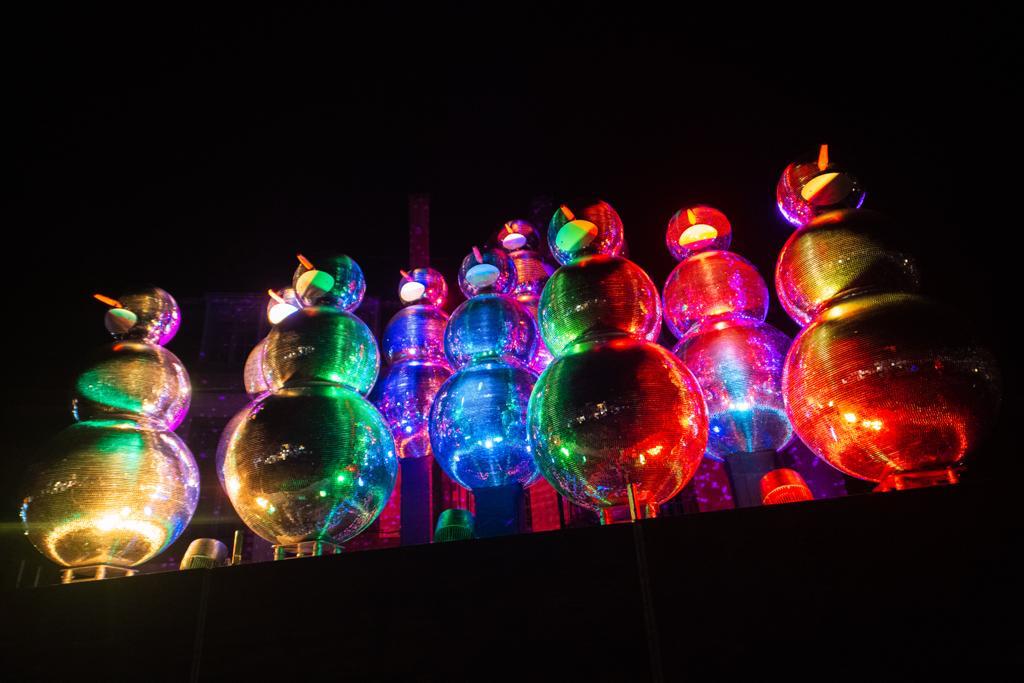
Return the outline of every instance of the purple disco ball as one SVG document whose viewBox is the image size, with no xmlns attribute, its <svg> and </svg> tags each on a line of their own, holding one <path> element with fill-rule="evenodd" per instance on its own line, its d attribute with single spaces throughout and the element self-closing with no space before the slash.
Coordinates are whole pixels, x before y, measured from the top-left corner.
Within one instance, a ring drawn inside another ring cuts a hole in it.
<svg viewBox="0 0 1024 683">
<path fill-rule="evenodd" d="M 400 458 L 417 458 L 430 455 L 429 428 L 430 411 L 437 391 L 452 374 L 447 365 L 439 363 L 412 361 L 391 366 L 375 390 L 378 395 L 376 405 L 391 429 Z"/>
</svg>

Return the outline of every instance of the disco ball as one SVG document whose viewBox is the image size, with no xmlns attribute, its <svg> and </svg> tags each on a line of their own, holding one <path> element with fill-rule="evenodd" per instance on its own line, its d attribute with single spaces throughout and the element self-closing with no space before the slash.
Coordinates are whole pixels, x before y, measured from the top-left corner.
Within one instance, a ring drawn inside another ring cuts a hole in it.
<svg viewBox="0 0 1024 683">
<path fill-rule="evenodd" d="M 536 252 L 541 248 L 541 238 L 538 230 L 531 222 L 521 219 L 514 219 L 505 223 L 495 237 L 495 243 L 511 253 L 522 250 Z"/>
<path fill-rule="evenodd" d="M 973 342 L 964 326 L 951 323 L 952 315 L 915 294 L 868 294 L 846 299 L 827 309 L 797 335 L 786 360 L 783 382 L 787 413 L 798 436 L 814 453 L 848 475 L 878 482 L 891 473 L 945 468 L 959 462 L 994 424 L 1000 393 L 998 373 L 993 356 Z"/>
<path fill-rule="evenodd" d="M 181 317 L 179 306 L 173 297 L 163 289 L 151 286 L 132 290 L 119 296 L 118 300 L 122 308 L 132 312 L 137 319 L 134 325 L 124 335 L 117 335 L 117 338 L 141 341 L 162 346 L 169 342 L 175 335 L 180 327 Z"/>
<path fill-rule="evenodd" d="M 41 466 L 32 479 L 20 513 L 30 542 L 45 556 L 64 567 L 82 567 L 94 565 L 137 566 L 156 556 L 177 539 L 192 517 L 199 497 L 199 472 L 194 459 L 182 440 L 173 432 L 149 429 L 146 424 L 125 420 L 95 420 L 76 423 L 56 435 L 45 445 Z"/>
<path fill-rule="evenodd" d="M 661 302 L 655 285 L 640 267 L 624 258 L 599 255 L 580 259 L 570 265 L 561 267 L 552 275 L 544 289 L 538 309 L 541 332 L 548 349 L 556 356 L 561 355 L 568 347 L 586 334 L 621 333 L 651 341 L 657 339 L 661 328 Z"/>
<path fill-rule="evenodd" d="M 707 409 L 697 381 L 681 362 L 667 350 L 655 344 L 622 336 L 575 345 L 570 353 L 555 359 L 538 381 L 529 404 L 529 433 L 534 455 L 542 474 L 560 493 L 581 506 L 597 509 L 628 504 L 627 486 L 635 484 L 639 505 L 654 507 L 675 495 L 694 475 L 705 451 L 708 431 Z"/>
<path fill-rule="evenodd" d="M 396 481 L 398 463 L 391 434 L 379 412 L 364 398 L 348 388 L 322 385 L 282 389 L 244 408 L 244 417 L 232 421 L 233 431 L 222 438 L 222 471 L 225 488 L 234 508 L 246 525 L 261 537 L 275 544 L 287 545 L 314 540 L 343 542 L 359 533 L 375 520 L 391 495 Z"/>
<path fill-rule="evenodd" d="M 490 359 L 526 366 L 533 358 L 540 338 L 533 317 L 524 305 L 502 294 L 480 294 L 463 302 L 453 313 L 444 331 L 444 346 L 447 357 L 453 368 L 458 368 L 477 360 Z"/>
<path fill-rule="evenodd" d="M 471 365 L 452 376 L 438 391 L 434 399 L 430 420 L 430 440 L 435 458 L 446 474 L 463 487 L 472 490 L 496 487 L 517 483 L 527 486 L 536 479 L 538 472 L 527 437 L 526 418 L 528 401 L 537 376 L 525 369 L 498 363 L 483 362 Z"/>
<path fill-rule="evenodd" d="M 391 366 L 375 390 L 379 395 L 377 406 L 389 426 L 394 437 L 400 458 L 416 458 L 429 455 L 429 415 L 435 394 L 452 373 L 448 366 L 439 363 L 411 361 Z"/>
<path fill-rule="evenodd" d="M 618 214 L 610 204 L 600 200 L 584 200 L 561 205 L 554 213 L 549 222 L 547 237 L 549 248 L 552 255 L 561 265 L 566 265 L 582 257 L 595 255 L 618 256 L 622 254 L 624 246 L 623 224 Z"/>
<path fill-rule="evenodd" d="M 266 378 L 264 367 L 264 355 L 267 342 L 267 338 L 262 338 L 253 348 L 248 355 L 243 370 L 243 384 L 248 395 L 254 399 L 270 391 L 270 386 Z"/>
<path fill-rule="evenodd" d="M 314 254 L 310 261 L 316 270 L 329 274 L 333 279 L 333 286 L 331 290 L 313 300 L 307 297 L 303 297 L 304 304 L 325 306 L 349 312 L 354 311 L 362 302 L 366 287 L 365 278 L 359 265 L 350 257 L 339 254 L 324 256 Z M 301 262 L 293 275 L 292 286 L 295 291 L 302 291 L 299 285 L 299 278 L 311 269 Z"/>
<path fill-rule="evenodd" d="M 313 306 L 298 311 L 273 328 L 268 336 L 264 359 L 264 371 L 272 390 L 311 383 L 324 383 L 345 385 L 365 395 L 372 389 L 379 369 L 379 354 L 373 334 L 363 321 L 352 314 L 331 307 Z"/>
<path fill-rule="evenodd" d="M 669 221 L 666 233 L 666 245 L 673 257 L 680 261 L 700 251 L 713 250 L 725 250 L 730 246 L 732 234 L 730 223 L 724 213 L 710 206 L 698 205 L 692 207 L 681 209 L 675 213 Z"/>
<path fill-rule="evenodd" d="M 748 261 L 737 254 L 727 251 L 706 251 L 694 255 L 679 263 L 669 276 L 663 289 L 665 320 L 673 334 L 681 339 L 693 325 L 707 318 L 727 314 L 739 314 L 761 321 L 767 316 L 769 297 L 767 286 L 755 267 Z"/>
<path fill-rule="evenodd" d="M 396 313 L 385 327 L 381 342 L 381 350 L 386 361 L 390 364 L 414 360 L 447 363 L 444 351 L 444 333 L 448 318 L 447 314 L 433 306 L 417 304 L 403 308 Z"/>
<path fill-rule="evenodd" d="M 822 146 L 816 157 L 811 157 L 789 164 L 784 170 L 777 185 L 776 194 L 777 205 L 784 218 L 794 226 L 800 227 L 810 222 L 814 217 L 832 210 L 847 208 L 860 208 L 865 198 L 865 191 L 855 178 L 829 158 L 827 146 Z"/>
<path fill-rule="evenodd" d="M 696 325 L 673 350 L 694 375 L 703 391 L 707 405 L 709 424 L 707 454 L 719 460 L 736 453 L 782 449 L 792 437 L 792 428 L 785 412 L 781 383 L 785 357 L 791 342 L 787 336 L 767 323 L 738 316 L 727 317 Z"/>
<path fill-rule="evenodd" d="M 467 298 L 475 297 L 479 294 L 488 293 L 510 294 L 516 283 L 515 265 L 509 255 L 502 249 L 475 250 L 464 258 L 459 268 L 458 281 L 460 289 Z"/>
<path fill-rule="evenodd" d="M 428 267 L 414 269 L 408 273 L 404 273 L 399 286 L 399 297 L 404 305 L 419 304 L 436 307 L 442 307 L 447 299 L 447 285 L 442 273 Z"/>
<path fill-rule="evenodd" d="M 536 251 L 522 249 L 509 253 L 514 265 L 516 276 L 516 282 L 511 293 L 514 298 L 523 303 L 532 303 L 538 300 L 545 284 L 555 269 Z"/>
<path fill-rule="evenodd" d="M 173 353 L 156 344 L 133 341 L 119 341 L 103 348 L 94 354 L 75 382 L 72 401 L 72 411 L 76 420 L 107 419 L 117 417 L 150 422 L 154 428 L 172 430 L 182 422 L 189 408 L 191 393 L 189 376 L 183 364 Z"/>
<path fill-rule="evenodd" d="M 815 315 L 843 296 L 871 292 L 893 291 L 916 292 L 920 287 L 920 276 L 914 260 L 893 244 L 902 229 L 890 219 L 876 212 L 865 210 L 842 210 L 823 214 L 792 234 L 780 252 L 775 273 L 776 287 L 780 302 L 792 319 L 802 326 L 808 324 Z"/>
</svg>

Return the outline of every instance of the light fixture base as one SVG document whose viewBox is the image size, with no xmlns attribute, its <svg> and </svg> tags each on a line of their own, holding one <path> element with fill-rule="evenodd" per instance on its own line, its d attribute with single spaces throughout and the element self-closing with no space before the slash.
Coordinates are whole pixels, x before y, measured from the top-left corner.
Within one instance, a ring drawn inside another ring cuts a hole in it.
<svg viewBox="0 0 1024 683">
<path fill-rule="evenodd" d="M 944 467 L 946 468 L 891 473 L 881 480 L 874 490 L 878 492 L 884 492 L 906 490 L 936 486 L 951 485 L 959 483 L 962 467 L 956 466 Z"/>
<path fill-rule="evenodd" d="M 334 555 L 341 554 L 343 550 L 342 546 L 333 542 L 316 540 L 317 541 L 305 541 L 293 544 L 274 545 L 274 561 L 280 560 L 293 559 L 308 557 L 317 557 L 325 555 Z"/>
<path fill-rule="evenodd" d="M 134 576 L 137 572 L 133 569 L 110 565 L 99 564 L 79 567 L 68 568 L 63 570 L 61 576 L 61 583 L 66 584 L 77 583 L 115 578 Z"/>
</svg>

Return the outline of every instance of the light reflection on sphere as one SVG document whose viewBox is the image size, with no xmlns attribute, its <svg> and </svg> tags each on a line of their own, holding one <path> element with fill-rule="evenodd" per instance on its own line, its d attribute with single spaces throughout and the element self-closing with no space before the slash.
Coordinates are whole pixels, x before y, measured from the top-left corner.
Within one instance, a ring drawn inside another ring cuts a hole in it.
<svg viewBox="0 0 1024 683">
<path fill-rule="evenodd" d="M 322 386 L 286 388 L 248 406 L 243 418 L 232 421 L 233 432 L 224 434 L 223 481 L 235 510 L 250 529 L 269 542 L 284 545 L 313 540 L 332 540 L 341 543 L 359 533 L 375 520 L 391 495 L 396 480 L 398 463 L 391 434 L 381 415 L 364 397 L 344 387 Z"/>
<path fill-rule="evenodd" d="M 435 458 L 446 474 L 460 485 L 471 490 L 496 487 L 517 483 L 527 486 L 539 476 L 527 436 L 526 415 L 530 395 L 536 376 L 524 368 L 485 362 L 471 365 L 452 376 L 439 390 L 434 399 L 430 420 L 430 439 Z"/>
<path fill-rule="evenodd" d="M 623 254 L 624 244 L 623 224 L 618 214 L 610 204 L 601 200 L 589 199 L 569 202 L 560 206 L 553 214 L 548 226 L 547 239 L 551 255 L 563 266 L 583 257 L 596 255 L 617 256 Z"/>
<path fill-rule="evenodd" d="M 377 406 L 391 429 L 400 458 L 419 458 L 430 454 L 429 433 L 429 416 L 435 394 L 452 373 L 446 364 L 412 361 L 397 364 L 390 367 L 375 391 L 379 396 Z"/>
<path fill-rule="evenodd" d="M 542 336 L 549 349 L 556 357 L 585 334 L 617 332 L 652 341 L 658 338 L 661 327 L 661 303 L 657 289 L 649 277 L 640 267 L 624 258 L 605 256 L 591 256 L 560 268 L 552 275 L 544 289 L 538 311 Z"/>
<path fill-rule="evenodd" d="M 730 314 L 738 314 L 761 321 L 766 318 L 769 302 L 769 295 L 767 286 L 755 267 L 748 261 L 737 254 L 727 251 L 706 251 L 694 255 L 680 262 L 668 277 L 663 291 L 665 320 L 673 334 L 681 339 L 693 325 L 709 317 Z"/>
<path fill-rule="evenodd" d="M 993 426 L 1000 396 L 1000 384 L 995 361 L 989 352 L 973 343 L 965 326 L 950 323 L 954 316 L 914 294 L 871 294 L 846 299 L 828 308 L 798 334 L 787 357 L 782 383 L 787 412 L 798 436 L 817 455 L 849 475 L 877 482 L 892 473 L 943 468 L 958 463 Z"/>
<path fill-rule="evenodd" d="M 178 538 L 194 514 L 199 494 L 199 473 L 194 458 L 180 438 L 173 432 L 149 429 L 145 424 L 123 420 L 96 420 L 76 423 L 56 435 L 45 447 L 21 512 L 29 540 L 44 555 L 65 568 L 103 564 L 124 567 L 137 566 L 156 556 Z"/>
<path fill-rule="evenodd" d="M 250 398 L 254 399 L 270 391 L 270 386 L 266 378 L 264 367 L 264 356 L 267 342 L 267 338 L 262 338 L 253 348 L 248 355 L 243 370 L 243 385 Z"/>
<path fill-rule="evenodd" d="M 354 311 L 362 302 L 366 287 L 365 277 L 359 265 L 350 257 L 340 254 L 323 256 L 315 254 L 307 254 L 316 270 L 325 272 L 332 276 L 334 283 L 332 289 L 315 300 L 304 300 L 304 304 L 325 306 L 348 312 Z M 310 269 L 300 263 L 293 275 L 292 288 L 296 291 L 299 278 Z"/>
<path fill-rule="evenodd" d="M 117 338 L 141 341 L 162 346 L 168 343 L 175 335 L 180 327 L 181 319 L 180 309 L 173 296 L 161 288 L 149 286 L 135 289 L 119 295 L 118 300 L 124 309 L 130 310 L 137 318 L 135 325 L 122 335 L 117 335 Z"/>
<path fill-rule="evenodd" d="M 403 276 L 399 286 L 399 297 L 404 305 L 418 304 L 437 307 L 443 306 L 447 299 L 448 291 L 446 281 L 441 273 L 429 267 L 413 269 L 407 273 L 408 277 Z"/>
<path fill-rule="evenodd" d="M 741 317 L 732 316 L 696 325 L 673 350 L 694 375 L 702 388 L 707 405 L 709 424 L 707 454 L 720 460 L 733 453 L 782 449 L 792 437 L 792 428 L 785 412 L 781 383 L 785 357 L 791 342 L 787 336 L 767 323 Z"/>
<path fill-rule="evenodd" d="M 520 250 L 525 251 L 536 252 L 541 249 L 541 239 L 539 231 L 531 222 L 523 219 L 514 219 L 506 222 L 496 235 L 494 241 L 497 245 L 512 253 Z"/>
<path fill-rule="evenodd" d="M 533 319 L 538 332 L 538 337 L 536 350 L 533 357 L 527 367 L 538 376 L 545 370 L 552 360 L 553 356 L 549 350 L 540 333 L 540 328 L 538 320 L 538 303 L 526 303 L 524 304 L 529 311 Z"/>
<path fill-rule="evenodd" d="M 102 348 L 93 357 L 75 381 L 72 402 L 72 411 L 76 420 L 104 419 L 117 417 L 151 422 L 154 428 L 174 430 L 185 417 L 191 401 L 191 388 L 189 376 L 183 364 L 173 353 L 156 344 L 133 341 L 121 341 Z"/>
<path fill-rule="evenodd" d="M 381 351 L 386 361 L 390 364 L 414 360 L 447 363 L 444 351 L 444 333 L 448 318 L 447 314 L 435 307 L 424 305 L 412 305 L 399 310 L 388 323 L 383 332 L 381 343 Z"/>
<path fill-rule="evenodd" d="M 278 324 L 282 319 L 296 310 L 301 308 L 305 305 L 293 289 L 289 287 L 274 290 L 274 293 L 285 303 L 282 303 L 273 297 L 268 297 L 266 309 L 268 321 L 272 324 Z"/>
<path fill-rule="evenodd" d="M 639 504 L 655 506 L 676 494 L 694 475 L 706 449 L 708 423 L 707 410 L 697 380 L 673 354 L 658 345 L 622 336 L 612 339 L 576 344 L 567 355 L 556 358 L 538 381 L 529 404 L 530 439 L 540 471 L 559 492 L 577 504 L 594 509 L 628 504 L 627 489 L 630 483 L 636 486 Z"/>
<path fill-rule="evenodd" d="M 315 383 L 342 384 L 365 395 L 373 388 L 379 368 L 379 355 L 375 338 L 365 323 L 352 314 L 331 307 L 313 306 L 297 311 L 272 329 L 268 336 L 264 359 L 264 371 L 271 389 Z"/>
<path fill-rule="evenodd" d="M 506 296 L 499 294 L 481 294 L 465 301 L 453 313 L 444 331 L 444 347 L 448 360 L 455 369 L 477 360 L 492 359 L 526 366 L 533 358 L 540 338 L 533 317 L 524 305 Z"/>
<path fill-rule="evenodd" d="M 502 249 L 492 249 L 477 250 L 481 258 L 477 260 L 477 254 L 472 252 L 463 259 L 458 274 L 458 281 L 460 289 L 465 297 L 470 298 L 485 293 L 511 294 L 516 284 L 516 273 L 514 263 L 509 255 Z M 481 282 L 478 278 L 479 273 L 491 271 L 495 276 Z"/>
<path fill-rule="evenodd" d="M 917 292 L 920 288 L 920 276 L 915 261 L 895 245 L 900 228 L 894 221 L 876 212 L 864 210 L 843 210 L 821 215 L 805 227 L 793 233 L 780 252 L 775 271 L 776 287 L 780 302 L 791 318 L 803 327 L 834 301 L 848 295 L 888 291 Z"/>
</svg>

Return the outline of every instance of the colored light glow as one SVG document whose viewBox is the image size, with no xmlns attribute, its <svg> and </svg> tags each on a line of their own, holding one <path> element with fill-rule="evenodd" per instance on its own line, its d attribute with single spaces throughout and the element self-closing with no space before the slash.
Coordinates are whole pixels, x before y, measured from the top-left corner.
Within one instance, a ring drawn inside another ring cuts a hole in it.
<svg viewBox="0 0 1024 683">
<path fill-rule="evenodd" d="M 399 294 L 402 301 L 406 303 L 410 303 L 419 300 L 424 294 L 426 290 L 425 286 L 421 283 L 413 281 L 409 281 L 402 284 Z"/>
<path fill-rule="evenodd" d="M 800 192 L 802 198 L 806 201 L 822 205 L 830 205 L 840 202 L 852 189 L 852 184 L 847 175 L 837 172 L 825 172 L 813 177 L 805 183 Z"/>
<path fill-rule="evenodd" d="M 571 220 L 560 228 L 556 237 L 556 244 L 559 249 L 570 252 L 584 248 L 594 241 L 598 235 L 598 226 L 592 222 L 580 219 L 581 220 Z"/>
<path fill-rule="evenodd" d="M 131 542 L 140 544 L 140 555 L 151 556 L 161 549 L 168 537 L 168 530 L 159 524 L 144 520 L 126 518 L 123 514 L 109 513 L 96 517 L 73 520 L 55 527 L 46 537 L 44 542 L 50 557 L 62 561 L 62 549 L 66 542 L 74 543 L 78 537 L 91 537 L 99 547 L 109 542 L 116 544 L 116 538 L 127 536 Z M 115 537 L 108 541 L 106 537 Z"/>
<path fill-rule="evenodd" d="M 699 242 L 711 240 L 715 239 L 718 235 L 718 231 L 712 226 L 705 224 L 695 224 L 683 231 L 678 238 L 678 244 L 681 246 L 687 246 Z"/>
<path fill-rule="evenodd" d="M 822 144 L 819 149 L 819 154 L 817 164 L 819 171 L 823 171 L 829 166 L 829 161 L 828 144 Z"/>
<path fill-rule="evenodd" d="M 112 334 L 118 335 L 127 333 L 130 330 L 137 324 L 138 318 L 135 313 L 129 310 L 121 308 L 113 308 L 106 311 L 104 322 L 106 329 Z"/>
<path fill-rule="evenodd" d="M 474 287 L 479 288 L 487 287 L 494 284 L 500 276 L 500 271 L 496 266 L 482 262 L 482 258 L 476 253 L 478 258 L 481 262 L 469 269 L 466 274 L 465 278 L 468 283 Z"/>
<path fill-rule="evenodd" d="M 123 308 L 122 304 L 117 300 L 98 293 L 92 295 L 95 299 L 109 306 L 116 308 Z"/>
<path fill-rule="evenodd" d="M 284 302 L 273 305 L 268 312 L 268 319 L 271 324 L 276 325 L 298 310 L 297 306 Z"/>
<path fill-rule="evenodd" d="M 334 278 L 329 274 L 323 271 L 314 270 L 305 271 L 296 281 L 296 290 L 299 295 L 308 299 L 313 299 L 331 291 L 335 283 Z"/>
<path fill-rule="evenodd" d="M 511 233 L 502 238 L 502 243 L 503 247 L 509 250 L 513 250 L 521 248 L 526 244 L 528 238 L 524 235 L 519 233 Z"/>
<path fill-rule="evenodd" d="M 472 248 L 472 252 L 475 259 L 478 264 L 483 264 L 483 257 L 478 247 L 474 246 Z"/>
<path fill-rule="evenodd" d="M 301 253 L 296 255 L 298 260 L 302 265 L 302 266 L 310 270 L 314 270 L 314 265 L 305 257 Z"/>
</svg>

